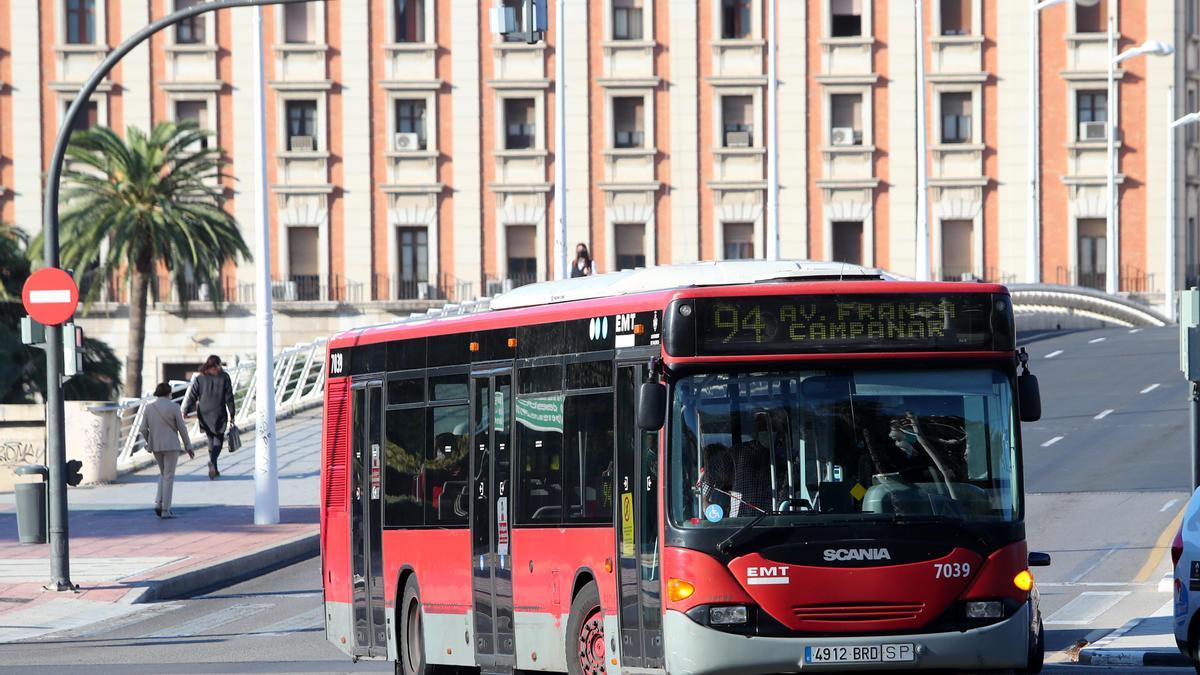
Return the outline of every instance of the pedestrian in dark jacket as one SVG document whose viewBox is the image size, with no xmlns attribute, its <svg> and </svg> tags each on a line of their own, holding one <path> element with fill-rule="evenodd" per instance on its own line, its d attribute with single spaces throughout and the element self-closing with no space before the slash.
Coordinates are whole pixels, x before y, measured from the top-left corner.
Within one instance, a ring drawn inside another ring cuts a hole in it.
<svg viewBox="0 0 1200 675">
<path fill-rule="evenodd" d="M 209 357 L 194 380 L 187 400 L 184 407 L 189 413 L 195 409 L 198 416 L 200 429 L 206 434 L 209 447 L 209 460 L 208 473 L 210 480 L 219 477 L 218 459 L 222 450 L 225 436 L 235 415 L 235 406 L 232 383 L 228 374 L 223 369 L 220 357 L 214 355 Z"/>
</svg>

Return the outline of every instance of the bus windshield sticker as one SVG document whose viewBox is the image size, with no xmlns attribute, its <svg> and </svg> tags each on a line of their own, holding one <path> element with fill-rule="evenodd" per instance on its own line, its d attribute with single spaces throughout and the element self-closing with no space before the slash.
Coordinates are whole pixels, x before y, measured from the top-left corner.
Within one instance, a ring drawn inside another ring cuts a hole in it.
<svg viewBox="0 0 1200 675">
<path fill-rule="evenodd" d="M 622 547 L 622 555 L 626 557 L 631 557 L 635 555 L 634 529 L 634 512 L 633 497 L 632 493 L 626 492 L 621 494 Z"/>
<path fill-rule="evenodd" d="M 504 432 L 505 413 L 504 398 L 504 393 L 501 391 L 494 391 L 493 421 L 493 425 L 496 432 Z"/>
<path fill-rule="evenodd" d="M 720 522 L 724 516 L 723 508 L 718 504 L 710 504 L 705 510 L 705 516 L 708 521 L 714 523 Z"/>
</svg>

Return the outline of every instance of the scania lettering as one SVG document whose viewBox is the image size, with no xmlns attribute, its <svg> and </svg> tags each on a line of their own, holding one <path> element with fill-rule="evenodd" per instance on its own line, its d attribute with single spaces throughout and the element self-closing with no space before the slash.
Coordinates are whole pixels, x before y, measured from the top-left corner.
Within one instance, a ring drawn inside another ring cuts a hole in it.
<svg viewBox="0 0 1200 675">
<path fill-rule="evenodd" d="M 500 672 L 746 674 L 857 669 L 1038 670 L 1044 653 L 1038 595 L 1030 571 L 1025 536 L 1020 422 L 1038 418 L 1036 383 L 1016 347 L 1011 299 L 1000 284 L 906 282 L 863 267 L 802 261 L 728 261 L 652 268 L 524 286 L 488 300 L 454 306 L 336 335 L 329 345 L 322 462 L 321 547 L 327 639 L 353 659 L 391 659 L 407 675 L 458 668 Z"/>
</svg>

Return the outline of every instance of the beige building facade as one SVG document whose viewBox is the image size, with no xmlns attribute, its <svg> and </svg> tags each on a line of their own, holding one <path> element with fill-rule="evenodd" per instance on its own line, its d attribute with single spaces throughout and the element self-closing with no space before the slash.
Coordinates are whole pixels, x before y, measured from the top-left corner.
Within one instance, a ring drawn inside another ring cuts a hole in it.
<svg viewBox="0 0 1200 675">
<path fill-rule="evenodd" d="M 1196 0 L 1092 0 L 1041 11 L 1036 59 L 1031 58 L 1031 2 L 1013 1 L 757 0 L 566 0 L 564 32 L 534 46 L 489 33 L 489 0 L 344 0 L 265 9 L 265 41 L 272 275 L 281 345 L 553 276 L 555 162 L 566 157 L 566 238 L 590 245 L 598 271 L 695 260 L 766 256 L 777 226 L 780 256 L 847 261 L 918 277 L 918 246 L 925 245 L 931 278 L 1076 284 L 1101 288 L 1117 273 L 1121 290 L 1162 306 L 1167 294 L 1167 242 L 1174 239 L 1176 288 L 1200 278 L 1200 132 L 1167 130 L 1168 121 L 1200 107 L 1200 36 Z M 199 0 L 0 0 L 0 218 L 32 232 L 40 228 L 42 175 L 63 113 L 90 72 L 120 41 L 150 21 Z M 127 57 L 93 99 L 86 123 L 122 128 L 188 118 L 210 129 L 230 157 L 229 205 L 253 242 L 253 26 L 250 8 L 209 14 L 162 34 Z M 150 318 L 146 382 L 182 374 L 211 350 L 230 356 L 253 351 L 254 268 L 230 268 L 221 290 L 229 302 L 219 313 L 204 301 L 214 289 L 195 288 L 187 318 L 165 282 Z M 1153 38 L 1175 46 L 1173 56 L 1129 58 L 1115 72 L 1118 121 L 1118 270 L 1107 269 L 1107 16 L 1112 12 L 1120 52 Z M 113 289 L 82 323 L 123 353 L 126 315 L 121 289 Z M 1168 143 L 1176 147 L 1175 206 L 1168 207 Z M 926 239 L 917 241 L 921 189 L 927 198 Z M 565 96 L 565 134 L 555 128 L 556 96 Z M 917 110 L 924 62 L 925 142 Z M 768 66 L 771 24 L 775 24 L 775 82 Z M 1040 190 L 1036 229 L 1029 224 L 1035 183 Z M 1038 138 L 1037 172 L 1030 171 L 1030 143 Z M 1031 90 L 1037 93 L 1038 125 L 1031 129 Z M 554 80 L 558 58 L 564 59 L 565 88 Z M 916 168 L 924 152 L 927 182 Z"/>
</svg>

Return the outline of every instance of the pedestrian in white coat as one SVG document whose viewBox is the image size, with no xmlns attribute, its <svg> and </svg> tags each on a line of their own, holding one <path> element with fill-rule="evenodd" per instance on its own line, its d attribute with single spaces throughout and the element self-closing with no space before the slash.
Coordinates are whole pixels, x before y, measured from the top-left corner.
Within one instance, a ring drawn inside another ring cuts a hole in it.
<svg viewBox="0 0 1200 675">
<path fill-rule="evenodd" d="M 140 431 L 148 449 L 152 452 L 160 472 L 154 511 L 159 518 L 174 518 L 171 508 L 174 478 L 180 453 L 185 451 L 190 458 L 194 458 L 181 409 L 171 398 L 172 388 L 168 383 L 160 383 L 155 390 L 155 400 L 144 405 L 140 427 Z"/>
</svg>

